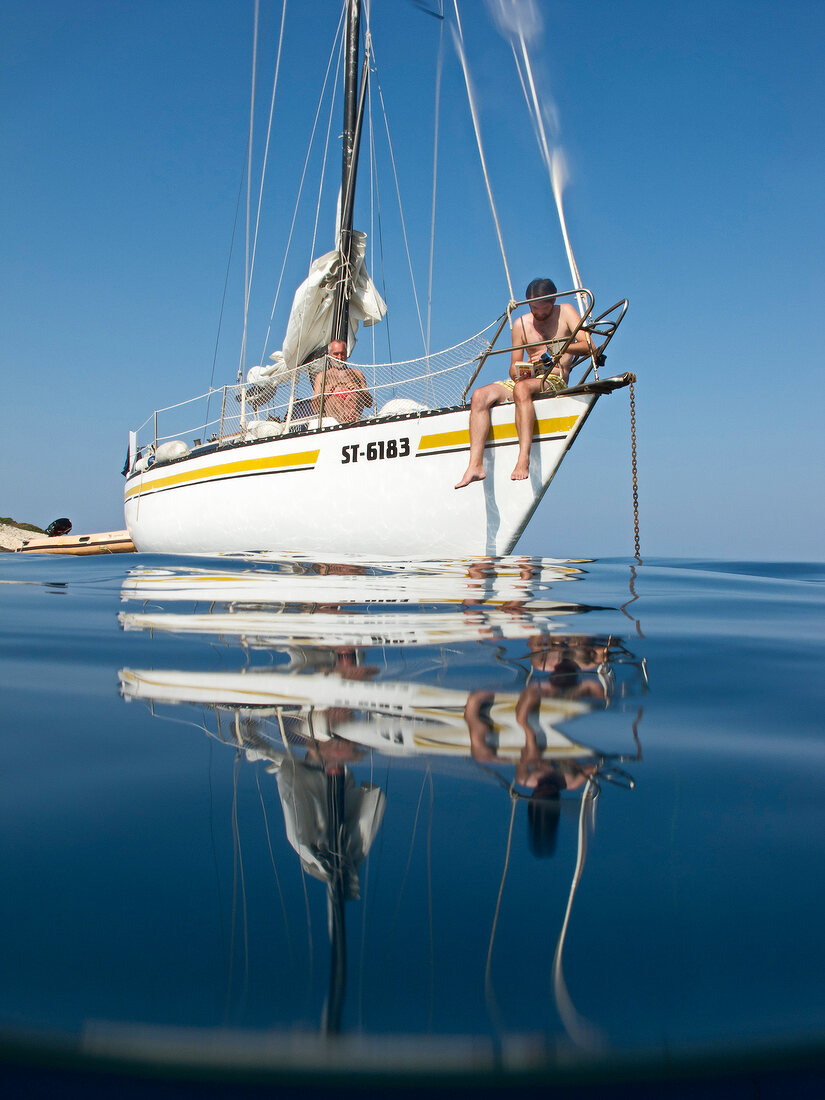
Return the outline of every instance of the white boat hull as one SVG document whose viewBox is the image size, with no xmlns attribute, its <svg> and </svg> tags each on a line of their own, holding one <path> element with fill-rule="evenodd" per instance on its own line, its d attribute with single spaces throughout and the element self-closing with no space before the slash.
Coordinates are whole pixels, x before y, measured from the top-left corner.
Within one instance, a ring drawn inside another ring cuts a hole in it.
<svg viewBox="0 0 825 1100">
<path fill-rule="evenodd" d="M 331 557 L 361 555 L 371 558 L 449 558 L 487 554 L 504 555 L 512 550 L 599 395 L 591 391 L 536 401 L 537 420 L 528 480 L 510 480 L 518 451 L 512 403 L 493 408 L 491 432 L 485 451 L 486 480 L 455 491 L 454 486 L 466 467 L 469 453 L 468 409 L 458 409 L 384 419 L 247 443 L 191 455 L 129 476 L 125 491 L 125 519 L 130 536 L 140 552 L 187 554 L 272 551 Z"/>
<path fill-rule="evenodd" d="M 312 715 L 312 726 L 307 725 L 305 736 L 327 741 L 333 732 L 328 725 L 330 714 L 336 714 L 335 735 L 385 753 L 470 756 L 471 742 L 465 713 L 469 692 L 408 681 L 357 681 L 333 674 L 302 675 L 265 671 L 203 673 L 173 670 L 145 670 L 124 668 L 119 671 L 121 694 L 127 700 L 147 700 L 155 704 L 195 704 L 232 709 L 249 716 L 273 716 L 283 707 L 298 717 Z M 555 726 L 592 712 L 593 702 L 544 697 L 537 701 L 532 720 L 538 748 L 552 759 L 592 756 L 594 750 L 571 740 Z M 516 692 L 497 692 L 487 716 L 499 758 L 517 757 L 524 748 L 526 734 L 515 717 L 520 695 Z M 281 741 L 277 723 L 272 723 L 274 739 Z"/>
<path fill-rule="evenodd" d="M 405 562 L 376 560 L 371 568 L 355 563 L 341 564 L 333 571 L 318 572 L 317 563 L 294 554 L 276 559 L 274 569 L 258 567 L 271 560 L 269 554 L 250 554 L 251 565 L 225 568 L 190 563 L 158 568 L 139 566 L 129 571 L 121 587 L 122 602 L 150 602 L 154 611 L 175 603 L 210 604 L 206 621 L 214 621 L 216 604 L 230 611 L 234 622 L 242 604 L 247 614 L 256 611 L 280 619 L 286 604 L 335 606 L 339 611 L 352 605 L 387 608 L 416 609 L 419 617 L 427 605 L 460 605 L 506 609 L 511 602 L 534 613 L 556 613 L 561 609 L 580 611 L 579 604 L 541 599 L 550 587 L 581 578 L 581 562 L 546 558 L 505 558 L 473 568 L 460 560 L 427 560 L 425 570 Z"/>
</svg>

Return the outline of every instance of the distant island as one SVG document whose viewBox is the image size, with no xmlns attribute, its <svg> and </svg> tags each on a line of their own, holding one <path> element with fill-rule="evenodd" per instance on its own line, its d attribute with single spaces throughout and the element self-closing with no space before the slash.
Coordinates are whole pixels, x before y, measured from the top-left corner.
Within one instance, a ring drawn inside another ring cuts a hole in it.
<svg viewBox="0 0 825 1100">
<path fill-rule="evenodd" d="M 25 540 L 31 538 L 33 534 L 44 534 L 44 530 L 32 524 L 19 522 L 9 517 L 0 517 L 0 552 L 14 551 L 22 545 Z"/>
</svg>

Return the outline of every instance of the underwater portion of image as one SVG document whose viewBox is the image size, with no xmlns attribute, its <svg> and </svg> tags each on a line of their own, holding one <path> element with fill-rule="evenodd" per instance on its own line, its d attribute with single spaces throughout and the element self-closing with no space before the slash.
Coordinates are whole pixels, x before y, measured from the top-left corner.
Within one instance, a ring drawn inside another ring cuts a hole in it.
<svg viewBox="0 0 825 1100">
<path fill-rule="evenodd" d="M 819 920 L 825 889 L 825 742 L 821 718 L 824 567 L 664 560 L 638 564 L 517 557 L 417 563 L 332 563 L 294 557 L 36 559 L 5 554 L 0 561 L 0 638 L 4 709 L 0 1025 L 5 1050 L 61 1050 L 79 1064 L 372 1073 L 588 1074 L 618 1065 L 747 1058 L 759 1052 L 820 1049 L 825 1031 L 819 976 L 825 963 Z"/>
</svg>

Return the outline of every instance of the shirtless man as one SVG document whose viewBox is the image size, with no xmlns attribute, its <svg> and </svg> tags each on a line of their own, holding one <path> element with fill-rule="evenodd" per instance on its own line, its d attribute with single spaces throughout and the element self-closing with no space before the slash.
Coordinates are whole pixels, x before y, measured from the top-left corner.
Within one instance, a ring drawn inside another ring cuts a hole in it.
<svg viewBox="0 0 825 1100">
<path fill-rule="evenodd" d="M 328 346 L 327 353 L 329 358 L 324 389 L 324 412 L 341 423 L 354 423 L 359 420 L 364 409 L 372 406 L 373 402 L 372 396 L 366 386 L 366 381 L 362 371 L 346 365 L 347 350 L 345 342 L 333 340 Z M 323 370 L 315 376 L 313 406 L 318 410 L 323 374 Z"/>
<path fill-rule="evenodd" d="M 469 426 L 470 442 L 470 457 L 467 469 L 455 488 L 460 488 L 487 477 L 483 465 L 483 452 L 490 426 L 490 409 L 495 405 L 511 400 L 515 401 L 515 421 L 519 444 L 518 458 L 511 476 L 511 480 L 523 480 L 529 476 L 529 459 L 535 420 L 533 398 L 540 393 L 559 392 L 566 387 L 571 366 L 576 356 L 589 354 L 591 349 L 583 333 L 570 343 L 545 378 L 541 356 L 546 353 L 554 358 L 564 340 L 575 331 L 581 320 L 573 305 L 555 302 L 556 288 L 552 280 L 540 278 L 532 281 L 524 294 L 530 306 L 530 312 L 517 318 L 512 327 L 512 353 L 509 379 L 480 387 L 472 396 Z"/>
</svg>

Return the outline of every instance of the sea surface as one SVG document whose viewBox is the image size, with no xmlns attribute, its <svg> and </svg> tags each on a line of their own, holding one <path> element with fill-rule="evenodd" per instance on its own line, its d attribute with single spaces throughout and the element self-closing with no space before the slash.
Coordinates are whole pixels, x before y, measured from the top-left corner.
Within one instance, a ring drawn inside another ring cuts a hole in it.
<svg viewBox="0 0 825 1100">
<path fill-rule="evenodd" d="M 1 815 L 0 1037 L 5 1055 L 59 1051 L 74 1064 L 183 1067 L 185 1072 L 429 1073 L 567 1076 L 635 1067 L 742 1064 L 777 1052 L 816 1060 L 825 1048 L 825 565 L 725 561 L 572 561 L 516 556 L 453 562 L 355 564 L 257 556 L 201 559 L 135 555 L 88 558 L 0 556 Z"/>
</svg>

